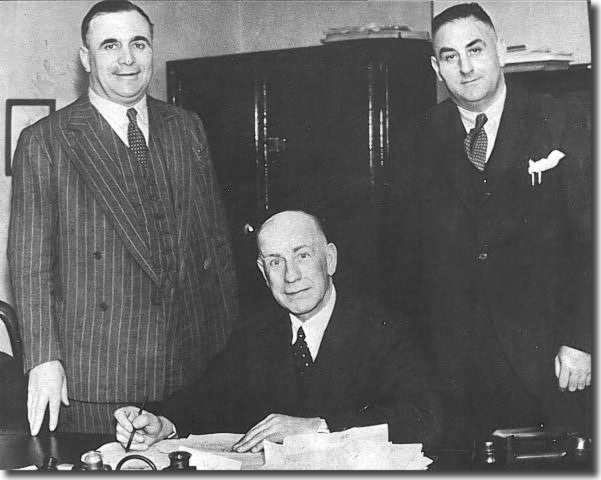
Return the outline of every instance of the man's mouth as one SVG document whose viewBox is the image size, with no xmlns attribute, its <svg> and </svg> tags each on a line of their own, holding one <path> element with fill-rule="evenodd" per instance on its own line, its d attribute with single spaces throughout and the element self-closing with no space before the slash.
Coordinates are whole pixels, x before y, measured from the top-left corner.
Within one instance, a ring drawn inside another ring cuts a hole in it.
<svg viewBox="0 0 601 480">
<path fill-rule="evenodd" d="M 305 292 L 310 289 L 308 288 L 298 290 L 289 292 L 284 292 L 287 294 L 285 295 L 292 296 L 297 295 L 301 293 Z"/>
<path fill-rule="evenodd" d="M 470 84 L 475 82 L 479 80 L 479 78 L 473 78 L 475 79 L 471 79 L 463 81 L 462 82 L 463 85 Z"/>
</svg>

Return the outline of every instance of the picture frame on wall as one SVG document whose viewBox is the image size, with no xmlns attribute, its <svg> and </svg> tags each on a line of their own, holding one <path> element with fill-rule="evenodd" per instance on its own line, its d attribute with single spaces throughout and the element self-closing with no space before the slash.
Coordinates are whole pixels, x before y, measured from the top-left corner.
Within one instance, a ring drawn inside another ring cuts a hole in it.
<svg viewBox="0 0 601 480">
<path fill-rule="evenodd" d="M 56 107 L 56 103 L 55 99 L 6 99 L 5 162 L 5 176 L 12 176 L 12 160 L 18 139 L 23 129 L 54 112 Z"/>
</svg>

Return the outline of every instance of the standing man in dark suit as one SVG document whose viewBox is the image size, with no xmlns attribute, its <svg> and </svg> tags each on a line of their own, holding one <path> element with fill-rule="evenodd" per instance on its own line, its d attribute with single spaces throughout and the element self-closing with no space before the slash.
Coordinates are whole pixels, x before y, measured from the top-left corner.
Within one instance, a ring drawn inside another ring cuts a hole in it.
<svg viewBox="0 0 601 480">
<path fill-rule="evenodd" d="M 262 450 L 264 439 L 277 442 L 290 435 L 344 430 L 351 427 L 388 423 L 390 440 L 397 442 L 434 442 L 440 434 L 440 407 L 437 395 L 431 389 L 430 373 L 404 318 L 389 314 L 373 303 L 350 297 L 347 292 L 336 290 L 332 278 L 337 266 L 337 251 L 335 245 L 328 242 L 317 218 L 301 211 L 285 211 L 274 215 L 263 224 L 258 233 L 259 256 L 257 263 L 278 305 L 274 310 L 249 316 L 244 328 L 234 331 L 226 347 L 191 388 L 179 392 L 165 403 L 156 414 L 145 412 L 138 417 L 136 407 L 125 407 L 116 411 L 118 441 L 126 445 L 133 427 L 139 429 L 133 437 L 132 449 L 141 450 L 161 439 L 177 434 L 221 432 L 247 432 L 233 448 L 238 452 Z"/>
<path fill-rule="evenodd" d="M 37 435 L 47 406 L 51 431 L 56 427 L 61 402 L 70 407 L 61 409 L 60 429 L 64 431 L 113 432 L 112 411 L 121 404 L 159 401 L 187 383 L 225 343 L 237 311 L 237 293 L 225 218 L 203 128 L 197 116 L 149 97 L 146 92 L 153 72 L 153 26 L 145 12 L 126 0 L 95 3 L 82 21 L 80 59 L 89 76 L 89 92 L 63 109 L 22 132 L 14 160 L 13 194 L 8 252 L 12 282 L 25 352 L 25 369 L 29 372 L 28 415 L 32 434 Z"/>
<path fill-rule="evenodd" d="M 397 247 L 400 300 L 420 314 L 427 343 L 447 385 L 447 434 L 459 438 L 487 437 L 494 428 L 538 425 L 584 431 L 591 428 L 590 397 L 592 337 L 592 244 L 590 182 L 590 139 L 581 118 L 556 98 L 531 92 L 505 81 L 502 69 L 505 51 L 486 12 L 477 3 L 454 5 L 434 18 L 432 30 L 434 54 L 431 61 L 438 78 L 446 84 L 451 98 L 432 108 L 404 140 L 412 146 L 397 177 Z"/>
</svg>

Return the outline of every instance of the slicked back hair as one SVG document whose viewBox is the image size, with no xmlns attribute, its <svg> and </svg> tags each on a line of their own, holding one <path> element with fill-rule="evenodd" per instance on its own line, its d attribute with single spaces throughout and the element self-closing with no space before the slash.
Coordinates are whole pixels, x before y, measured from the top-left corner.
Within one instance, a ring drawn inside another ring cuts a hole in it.
<svg viewBox="0 0 601 480">
<path fill-rule="evenodd" d="M 84 18 L 81 25 L 81 36 L 83 45 L 87 47 L 87 35 L 90 23 L 94 17 L 104 14 L 120 12 L 133 11 L 137 12 L 145 18 L 150 27 L 151 37 L 152 35 L 154 26 L 147 14 L 138 6 L 127 0 L 103 0 L 93 5 Z"/>
<path fill-rule="evenodd" d="M 477 3 L 462 3 L 449 7 L 434 17 L 432 21 L 432 39 L 438 30 L 445 24 L 457 20 L 465 18 L 473 17 L 490 26 L 494 31 L 495 28 L 490 17 L 482 7 Z"/>
</svg>

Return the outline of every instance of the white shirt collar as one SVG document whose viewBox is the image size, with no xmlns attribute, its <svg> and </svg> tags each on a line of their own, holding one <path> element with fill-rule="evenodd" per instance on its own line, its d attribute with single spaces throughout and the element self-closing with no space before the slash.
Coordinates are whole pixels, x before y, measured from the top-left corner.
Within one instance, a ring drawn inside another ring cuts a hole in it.
<svg viewBox="0 0 601 480">
<path fill-rule="evenodd" d="M 329 298 L 323 308 L 315 315 L 309 319 L 303 322 L 291 313 L 289 315 L 291 321 L 292 337 L 291 345 L 296 342 L 298 328 L 302 326 L 305 334 L 305 340 L 314 361 L 317 356 L 321 342 L 325 331 L 329 323 L 336 301 L 336 290 L 332 281 L 331 288 L 331 293 Z"/>
<path fill-rule="evenodd" d="M 90 101 L 92 104 L 109 124 L 127 146 L 128 145 L 127 132 L 129 121 L 126 114 L 127 110 L 132 107 L 136 109 L 137 113 L 136 121 L 143 134 L 148 146 L 149 130 L 149 125 L 147 103 L 147 98 L 145 94 L 136 104 L 129 107 L 113 102 L 99 95 L 89 87 L 88 92 Z"/>
</svg>

